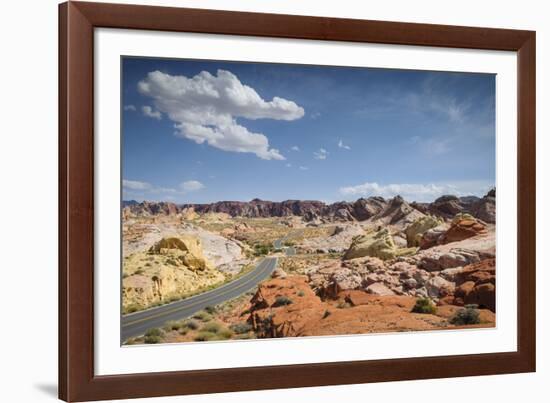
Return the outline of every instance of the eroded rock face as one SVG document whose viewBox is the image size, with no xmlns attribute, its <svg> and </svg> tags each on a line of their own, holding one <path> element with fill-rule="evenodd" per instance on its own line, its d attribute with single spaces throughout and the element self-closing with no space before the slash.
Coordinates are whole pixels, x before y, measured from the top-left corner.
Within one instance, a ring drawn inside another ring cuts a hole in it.
<svg viewBox="0 0 550 403">
<path fill-rule="evenodd" d="M 427 215 L 428 216 L 421 217 L 417 219 L 405 229 L 405 233 L 407 241 L 407 246 L 412 247 L 416 247 L 420 246 L 424 234 L 429 230 L 437 227 L 443 224 L 443 221 L 439 218 L 433 216 Z"/>
<path fill-rule="evenodd" d="M 123 309 L 144 309 L 154 304 L 172 298 L 180 297 L 188 293 L 223 281 L 225 277 L 220 271 L 216 270 L 204 256 L 200 239 L 185 234 L 184 236 L 163 238 L 157 242 L 147 251 L 136 252 L 124 258 L 122 287 L 123 301 Z"/>
<path fill-rule="evenodd" d="M 453 220 L 449 229 L 442 235 L 438 241 L 438 243 L 443 244 L 460 241 L 469 238 L 486 234 L 487 232 L 486 225 L 469 214 L 458 214 Z"/>
<path fill-rule="evenodd" d="M 249 321 L 260 337 L 285 337 L 350 334 L 392 331 L 425 330 L 454 326 L 449 323 L 449 318 L 453 316 L 460 307 L 443 305 L 439 307 L 435 315 L 411 313 L 411 311 L 416 301 L 415 297 L 390 295 L 375 295 L 359 290 L 343 291 L 338 296 L 338 301 L 329 302 L 323 301 L 310 290 L 304 276 L 290 276 L 285 279 L 272 279 L 262 284 L 251 301 Z M 480 313 L 486 323 L 480 326 L 494 325 L 494 314 L 483 309 Z M 340 308 L 342 302 L 348 303 Z M 290 303 L 281 304 L 283 300 Z"/>
<path fill-rule="evenodd" d="M 348 260 L 367 256 L 379 258 L 383 260 L 393 259 L 397 256 L 415 252 L 416 248 L 410 249 L 398 249 L 395 244 L 391 235 L 387 228 L 384 228 L 379 231 L 367 233 L 353 238 L 351 245 L 344 255 L 343 259 Z"/>
<path fill-rule="evenodd" d="M 339 253 L 347 250 L 354 237 L 364 234 L 364 230 L 357 224 L 340 224 L 335 229 L 334 233 L 328 237 L 320 237 L 307 239 L 301 244 L 301 249 L 305 251 L 329 253 L 334 252 Z"/>
<path fill-rule="evenodd" d="M 458 287 L 455 293 L 454 304 L 458 305 L 475 304 L 483 308 L 486 308 L 494 312 L 496 308 L 496 273 L 495 258 L 489 258 L 476 263 L 465 266 L 456 276 L 456 282 Z"/>
</svg>

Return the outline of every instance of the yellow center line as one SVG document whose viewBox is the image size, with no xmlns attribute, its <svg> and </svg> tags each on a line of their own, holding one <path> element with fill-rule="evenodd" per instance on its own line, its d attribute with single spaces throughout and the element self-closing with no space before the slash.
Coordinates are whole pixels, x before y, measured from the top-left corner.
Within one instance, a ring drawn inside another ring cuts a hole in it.
<svg viewBox="0 0 550 403">
<path fill-rule="evenodd" d="M 208 299 L 196 302 L 187 306 L 179 307 L 153 315 L 127 323 L 122 325 L 123 328 L 139 323 L 153 319 L 171 314 L 180 310 L 188 309 L 208 301 Z M 253 276 L 248 280 L 231 288 L 220 293 L 214 296 L 217 297 L 224 295 L 233 291 L 240 287 L 245 285 L 248 283 L 257 279 L 263 275 L 263 269 L 260 269 L 257 275 Z"/>
</svg>

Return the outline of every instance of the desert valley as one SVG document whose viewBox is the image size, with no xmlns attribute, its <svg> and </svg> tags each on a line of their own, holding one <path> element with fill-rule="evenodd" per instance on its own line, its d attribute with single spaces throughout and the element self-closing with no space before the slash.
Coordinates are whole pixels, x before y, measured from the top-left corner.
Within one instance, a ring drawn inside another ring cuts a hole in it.
<svg viewBox="0 0 550 403">
<path fill-rule="evenodd" d="M 430 203 L 409 202 L 399 196 L 389 199 L 373 197 L 331 204 L 315 201 L 290 200 L 281 202 L 270 202 L 257 199 L 247 202 L 219 202 L 208 204 L 176 204 L 168 202 L 123 201 L 122 342 L 126 344 L 161 343 L 283 337 L 313 336 L 487 327 L 495 327 L 495 190 L 491 189 L 484 197 L 442 196 Z"/>
</svg>

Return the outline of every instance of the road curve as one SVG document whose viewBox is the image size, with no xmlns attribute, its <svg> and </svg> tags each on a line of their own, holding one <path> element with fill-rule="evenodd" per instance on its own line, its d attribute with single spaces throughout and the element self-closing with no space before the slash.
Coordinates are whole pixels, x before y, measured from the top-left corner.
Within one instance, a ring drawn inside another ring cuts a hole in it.
<svg viewBox="0 0 550 403">
<path fill-rule="evenodd" d="M 162 327 L 167 321 L 178 320 L 188 317 L 208 306 L 213 306 L 234 298 L 253 288 L 260 282 L 270 275 L 277 265 L 277 257 L 266 257 L 257 265 L 255 269 L 239 278 L 212 290 L 178 301 L 165 305 L 129 314 L 122 316 L 121 323 L 121 343 L 129 338 L 142 335 L 150 328 Z"/>
</svg>

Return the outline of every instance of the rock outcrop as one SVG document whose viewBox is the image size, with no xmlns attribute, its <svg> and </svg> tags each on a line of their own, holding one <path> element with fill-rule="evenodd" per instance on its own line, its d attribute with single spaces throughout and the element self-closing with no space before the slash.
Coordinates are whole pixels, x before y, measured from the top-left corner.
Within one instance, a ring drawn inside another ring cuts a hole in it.
<svg viewBox="0 0 550 403">
<path fill-rule="evenodd" d="M 449 229 L 439 238 L 438 243 L 443 244 L 461 241 L 465 239 L 485 234 L 487 233 L 486 224 L 476 219 L 468 213 L 461 213 L 456 215 L 452 221 Z"/>
<path fill-rule="evenodd" d="M 194 291 L 225 281 L 225 276 L 212 265 L 205 257 L 203 253 L 200 240 L 189 235 L 185 236 L 164 238 L 157 242 L 147 251 L 140 251 L 125 257 L 123 263 L 123 279 L 122 283 L 123 303 L 123 310 L 128 311 L 144 309 L 152 305 L 179 298 Z"/>
<path fill-rule="evenodd" d="M 422 239 L 423 235 L 429 230 L 437 227 L 443 224 L 443 221 L 439 218 L 430 215 L 426 215 L 428 216 L 421 217 L 416 220 L 405 229 L 406 240 L 409 247 L 415 247 L 420 246 Z"/>
<path fill-rule="evenodd" d="M 375 257 L 385 260 L 392 259 L 398 256 L 414 253 L 417 248 L 406 248 L 398 249 L 395 245 L 393 238 L 387 228 L 384 228 L 376 232 L 374 231 L 353 238 L 351 245 L 344 255 L 343 259 L 346 260 L 368 256 Z"/>
<path fill-rule="evenodd" d="M 354 334 L 394 331 L 427 330 L 454 327 L 449 321 L 460 307 L 445 305 L 438 307 L 436 314 L 419 314 L 411 312 L 417 298 L 406 296 L 369 294 L 365 291 L 356 290 L 340 292 L 336 301 L 324 301 L 312 292 L 304 276 L 289 276 L 283 279 L 278 278 L 269 280 L 261 284 L 251 301 L 249 321 L 259 337 L 285 337 Z M 473 327 L 494 326 L 495 316 L 491 311 L 481 310 L 479 315 L 485 323 Z"/>
</svg>

